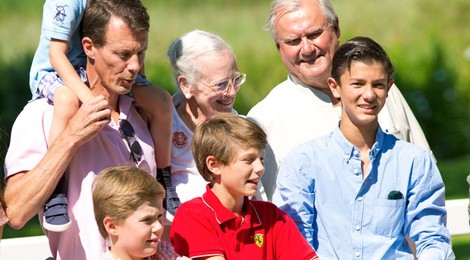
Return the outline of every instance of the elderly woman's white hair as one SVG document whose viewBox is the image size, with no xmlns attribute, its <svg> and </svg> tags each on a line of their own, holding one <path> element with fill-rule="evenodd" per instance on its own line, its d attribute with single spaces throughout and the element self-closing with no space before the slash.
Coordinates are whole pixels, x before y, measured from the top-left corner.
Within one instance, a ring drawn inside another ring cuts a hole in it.
<svg viewBox="0 0 470 260">
<path fill-rule="evenodd" d="M 232 49 L 221 37 L 213 33 L 196 29 L 175 40 L 171 43 L 167 52 L 169 58 L 172 66 L 175 82 L 179 76 L 184 76 L 190 81 L 197 80 L 198 76 L 198 69 L 196 63 L 199 57 L 214 54 L 225 52 L 229 52 L 234 56 Z"/>
</svg>

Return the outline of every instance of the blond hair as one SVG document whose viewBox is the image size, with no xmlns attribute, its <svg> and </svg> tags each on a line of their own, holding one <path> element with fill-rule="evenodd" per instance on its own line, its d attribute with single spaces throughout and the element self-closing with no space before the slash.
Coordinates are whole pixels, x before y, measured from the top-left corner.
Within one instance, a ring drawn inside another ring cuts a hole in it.
<svg viewBox="0 0 470 260">
<path fill-rule="evenodd" d="M 220 162 L 227 166 L 233 160 L 237 150 L 240 148 L 246 149 L 253 148 L 260 150 L 264 150 L 267 143 L 266 133 L 255 123 L 243 117 L 229 113 L 219 113 L 207 121 L 197 126 L 194 133 L 192 141 L 192 149 L 193 155 L 198 171 L 206 181 L 211 182 L 214 178 L 212 173 L 208 168 L 205 161 L 208 156 L 214 156 Z"/>
<path fill-rule="evenodd" d="M 108 236 L 102 220 L 107 216 L 112 217 L 119 224 L 124 222 L 126 218 L 139 208 L 144 202 L 152 200 L 156 198 L 162 198 L 166 195 L 163 187 L 157 182 L 156 178 L 144 171 L 135 167 L 121 166 L 116 166 L 105 169 L 99 173 L 94 181 L 92 189 L 92 193 L 94 212 L 100 233 L 105 240 Z"/>
</svg>

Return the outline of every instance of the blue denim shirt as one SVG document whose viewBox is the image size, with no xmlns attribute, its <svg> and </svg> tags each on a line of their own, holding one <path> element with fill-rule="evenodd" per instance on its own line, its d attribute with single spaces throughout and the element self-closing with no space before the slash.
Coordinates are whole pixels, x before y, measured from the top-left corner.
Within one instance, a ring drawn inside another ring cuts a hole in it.
<svg viewBox="0 0 470 260">
<path fill-rule="evenodd" d="M 364 178 L 362 174 L 359 150 L 347 141 L 338 128 L 328 135 L 309 141 L 292 150 L 281 163 L 277 179 L 277 185 L 272 201 L 293 218 L 301 232 L 310 244 L 316 249 L 320 259 L 414 259 L 405 238 L 407 233 L 416 244 L 417 256 L 426 259 L 445 259 L 453 254 L 450 243 L 450 234 L 445 227 L 446 217 L 444 185 L 438 169 L 429 152 L 383 132 L 379 126 L 375 143 L 369 153 L 370 163 Z"/>
</svg>

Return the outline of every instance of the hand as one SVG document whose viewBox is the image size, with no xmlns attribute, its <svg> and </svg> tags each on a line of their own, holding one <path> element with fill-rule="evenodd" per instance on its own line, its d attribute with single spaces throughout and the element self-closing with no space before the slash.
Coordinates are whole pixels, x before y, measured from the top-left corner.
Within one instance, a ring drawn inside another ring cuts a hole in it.
<svg viewBox="0 0 470 260">
<path fill-rule="evenodd" d="M 67 126 L 66 131 L 70 136 L 77 138 L 77 142 L 81 144 L 85 143 L 90 140 L 103 128 L 108 125 L 111 119 L 111 109 L 108 101 L 103 97 L 105 96 L 100 95 L 81 105 L 80 109 L 77 112 L 72 118 Z"/>
</svg>

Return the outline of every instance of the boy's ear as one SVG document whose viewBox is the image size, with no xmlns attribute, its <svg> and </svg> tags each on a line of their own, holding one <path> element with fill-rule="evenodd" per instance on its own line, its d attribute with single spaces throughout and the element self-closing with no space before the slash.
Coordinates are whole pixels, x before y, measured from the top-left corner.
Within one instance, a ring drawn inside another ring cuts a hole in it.
<svg viewBox="0 0 470 260">
<path fill-rule="evenodd" d="M 221 163 L 213 156 L 208 156 L 206 159 L 206 163 L 207 167 L 214 175 L 219 176 L 221 173 L 221 168 L 220 170 Z"/>
<path fill-rule="evenodd" d="M 341 93 L 339 84 L 338 84 L 334 78 L 330 77 L 327 80 L 327 82 L 333 95 L 336 99 L 340 99 L 341 97 Z"/>
<path fill-rule="evenodd" d="M 392 78 L 389 82 L 388 88 L 387 91 L 388 92 L 393 85 L 394 84 L 394 80 Z"/>
<path fill-rule="evenodd" d="M 392 79 L 390 79 L 388 83 L 386 94 L 386 97 L 388 97 L 388 92 L 389 94 L 390 89 L 393 85 L 394 84 L 394 80 Z"/>
<path fill-rule="evenodd" d="M 107 216 L 103 219 L 103 224 L 105 228 L 107 233 L 108 233 L 108 236 L 117 236 L 118 234 L 117 226 L 114 218 Z"/>
<path fill-rule="evenodd" d="M 192 97 L 191 88 L 190 83 L 189 85 L 188 79 L 184 76 L 179 75 L 177 79 L 177 82 L 182 92 L 186 99 L 190 99 Z"/>
</svg>

